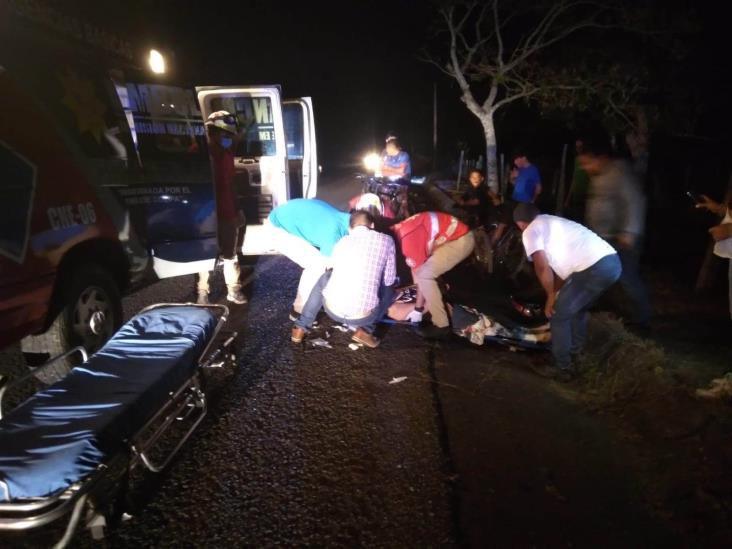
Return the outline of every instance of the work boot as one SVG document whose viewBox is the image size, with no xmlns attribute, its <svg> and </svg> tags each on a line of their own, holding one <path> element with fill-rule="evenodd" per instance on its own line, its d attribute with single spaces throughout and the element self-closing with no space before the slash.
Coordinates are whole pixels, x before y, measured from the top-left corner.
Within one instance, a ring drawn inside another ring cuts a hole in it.
<svg viewBox="0 0 732 549">
<path fill-rule="evenodd" d="M 230 290 L 227 294 L 227 299 L 228 301 L 238 305 L 246 304 L 248 301 L 246 297 L 240 290 Z"/>
<path fill-rule="evenodd" d="M 307 332 L 302 328 L 294 326 L 291 332 L 291 341 L 298 344 L 302 342 Z"/>
<path fill-rule="evenodd" d="M 358 328 L 352 337 L 352 340 L 358 343 L 360 343 L 370 348 L 376 348 L 380 344 L 380 340 L 374 336 L 363 329 L 362 328 Z"/>
<path fill-rule="evenodd" d="M 204 290 L 199 290 L 197 299 L 196 303 L 199 305 L 208 305 L 210 304 L 209 297 L 209 292 Z"/>
<path fill-rule="evenodd" d="M 445 340 L 449 339 L 452 332 L 450 326 L 443 327 L 439 327 L 432 325 L 422 327 L 418 327 L 416 330 L 417 334 L 426 339 L 430 339 Z"/>
</svg>

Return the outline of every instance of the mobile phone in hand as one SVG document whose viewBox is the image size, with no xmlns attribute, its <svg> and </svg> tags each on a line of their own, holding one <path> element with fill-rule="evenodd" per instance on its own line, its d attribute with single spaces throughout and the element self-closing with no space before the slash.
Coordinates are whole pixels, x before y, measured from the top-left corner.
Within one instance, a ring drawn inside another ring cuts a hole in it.
<svg viewBox="0 0 732 549">
<path fill-rule="evenodd" d="M 703 202 L 701 195 L 692 191 L 686 191 L 686 195 L 692 200 L 695 205 Z"/>
</svg>

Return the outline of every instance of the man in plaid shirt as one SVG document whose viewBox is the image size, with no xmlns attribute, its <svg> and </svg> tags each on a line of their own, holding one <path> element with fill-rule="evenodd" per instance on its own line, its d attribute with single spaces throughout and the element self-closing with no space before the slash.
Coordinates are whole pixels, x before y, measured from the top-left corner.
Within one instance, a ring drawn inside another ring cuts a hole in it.
<svg viewBox="0 0 732 549">
<path fill-rule="evenodd" d="M 395 246 L 393 238 L 373 230 L 374 219 L 367 211 L 359 210 L 351 214 L 349 234 L 345 236 L 335 245 L 331 258 L 332 268 L 323 275 L 315 286 L 292 330 L 292 342 L 300 343 L 311 326 L 322 306 L 330 317 L 339 322 L 358 327 L 352 339 L 371 348 L 378 346 L 379 341 L 373 334 L 376 325 L 384 316 L 393 299 L 393 287 L 396 281 Z"/>
</svg>

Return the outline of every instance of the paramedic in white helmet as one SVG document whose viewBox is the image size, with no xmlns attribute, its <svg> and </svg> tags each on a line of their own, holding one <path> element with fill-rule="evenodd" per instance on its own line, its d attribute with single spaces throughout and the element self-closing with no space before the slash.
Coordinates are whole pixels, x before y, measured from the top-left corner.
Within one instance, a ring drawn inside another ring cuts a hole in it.
<svg viewBox="0 0 732 549">
<path fill-rule="evenodd" d="M 241 291 L 240 272 L 238 253 L 242 248 L 246 226 L 246 220 L 238 205 L 234 185 L 235 166 L 234 161 L 236 143 L 238 139 L 238 126 L 235 116 L 226 111 L 216 111 L 209 116 L 205 124 L 207 131 L 209 149 L 215 192 L 219 253 L 223 261 L 225 282 L 227 287 L 227 300 L 236 304 L 243 304 L 248 301 Z M 208 304 L 210 291 L 209 280 L 210 273 L 206 271 L 199 273 L 197 287 L 199 304 Z"/>
</svg>

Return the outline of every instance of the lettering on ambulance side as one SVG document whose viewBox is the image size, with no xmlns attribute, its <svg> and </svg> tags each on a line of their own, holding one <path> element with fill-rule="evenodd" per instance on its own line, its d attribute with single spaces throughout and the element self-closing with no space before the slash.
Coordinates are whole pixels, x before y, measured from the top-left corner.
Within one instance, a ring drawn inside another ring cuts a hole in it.
<svg viewBox="0 0 732 549">
<path fill-rule="evenodd" d="M 50 225 L 53 230 L 58 230 L 80 225 L 90 225 L 96 223 L 96 213 L 92 203 L 88 202 L 73 205 L 71 204 L 48 208 L 47 212 Z"/>
<path fill-rule="evenodd" d="M 252 104 L 255 117 L 255 121 L 258 126 L 273 124 L 273 118 L 271 108 L 271 103 L 269 98 L 252 98 Z M 263 129 L 258 130 L 258 139 L 261 141 L 272 141 L 275 139 L 275 135 L 274 131 Z"/>
</svg>

